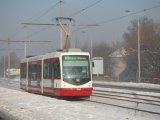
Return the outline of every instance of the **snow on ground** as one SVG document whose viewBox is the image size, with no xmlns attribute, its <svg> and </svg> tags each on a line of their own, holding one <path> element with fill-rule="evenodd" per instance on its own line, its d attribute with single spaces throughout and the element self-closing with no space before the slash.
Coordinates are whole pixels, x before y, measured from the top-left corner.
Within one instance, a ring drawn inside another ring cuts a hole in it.
<svg viewBox="0 0 160 120">
<path fill-rule="evenodd" d="M 0 87 L 0 112 L 4 112 L 11 115 L 12 118 L 16 117 L 16 119 L 21 120 L 159 120 L 160 116 L 158 115 L 150 114 L 139 112 L 135 113 L 135 111 L 106 105 L 98 104 L 90 102 L 86 100 L 68 100 L 55 98 L 39 95 L 29 93 L 21 91 L 16 90 L 12 90 L 7 88 Z"/>
</svg>

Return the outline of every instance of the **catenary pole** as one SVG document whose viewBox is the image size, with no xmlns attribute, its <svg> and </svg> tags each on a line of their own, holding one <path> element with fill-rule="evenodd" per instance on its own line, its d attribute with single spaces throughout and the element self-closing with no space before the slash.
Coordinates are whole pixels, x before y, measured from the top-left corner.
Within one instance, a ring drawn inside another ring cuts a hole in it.
<svg viewBox="0 0 160 120">
<path fill-rule="evenodd" d="M 8 81 L 10 78 L 10 71 L 9 73 L 10 69 L 10 39 L 8 37 L 8 72 L 7 70 L 8 74 Z"/>
<path fill-rule="evenodd" d="M 138 16 L 138 81 L 140 84 L 141 80 L 141 67 L 140 63 L 141 65 L 140 61 L 141 57 L 140 59 L 141 55 L 140 57 L 140 21 Z"/>
<path fill-rule="evenodd" d="M 63 49 L 63 31 L 61 27 L 60 28 L 60 49 Z M 63 17 L 63 0 L 60 0 L 60 17 Z M 63 19 L 61 19 L 61 23 L 63 24 Z"/>
</svg>

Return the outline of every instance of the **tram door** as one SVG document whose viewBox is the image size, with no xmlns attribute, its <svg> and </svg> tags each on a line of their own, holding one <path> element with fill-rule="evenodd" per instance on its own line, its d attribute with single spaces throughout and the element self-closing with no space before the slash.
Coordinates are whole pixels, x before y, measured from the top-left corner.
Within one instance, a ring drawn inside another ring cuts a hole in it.
<svg viewBox="0 0 160 120">
<path fill-rule="evenodd" d="M 52 62 L 51 65 L 51 86 L 52 92 L 51 93 L 54 97 L 54 62 Z"/>
<path fill-rule="evenodd" d="M 51 85 L 53 92 L 53 96 L 54 94 L 54 87 L 58 87 L 56 86 L 58 85 L 54 86 L 55 79 L 60 79 L 60 65 L 59 61 L 54 61 L 51 66 L 52 66 L 52 75 L 51 79 L 52 77 L 51 81 Z"/>
</svg>

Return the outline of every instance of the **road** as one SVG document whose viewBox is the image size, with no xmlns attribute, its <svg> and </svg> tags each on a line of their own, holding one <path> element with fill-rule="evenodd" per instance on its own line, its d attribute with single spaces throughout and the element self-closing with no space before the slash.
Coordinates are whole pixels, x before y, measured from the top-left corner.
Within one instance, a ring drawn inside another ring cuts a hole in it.
<svg viewBox="0 0 160 120">
<path fill-rule="evenodd" d="M 160 115 L 138 111 L 133 110 L 119 107 L 111 105 L 112 104 L 104 104 L 93 102 L 92 101 L 96 101 L 108 103 L 115 103 L 121 105 L 122 105 L 122 102 L 113 100 L 114 99 L 103 99 L 98 97 L 92 96 L 91 96 L 90 100 L 78 99 L 71 100 L 61 99 L 39 95 L 29 93 L 19 90 L 19 88 L 18 81 L 10 81 L 0 80 L 0 118 L 2 118 L 5 112 L 5 117 L 6 119 L 10 118 L 12 120 L 18 119 L 21 120 L 44 120 L 48 119 L 55 120 L 87 120 L 91 119 L 92 120 L 118 120 L 116 119 L 125 120 L 159 120 L 160 116 Z M 129 102 L 123 102 L 127 107 L 131 106 Z M 134 107 L 138 106 L 134 103 L 133 102 L 132 106 Z M 105 89 L 103 88 L 96 88 L 99 89 Z M 113 89 L 108 88 L 104 88 L 109 89 L 111 90 Z"/>
</svg>

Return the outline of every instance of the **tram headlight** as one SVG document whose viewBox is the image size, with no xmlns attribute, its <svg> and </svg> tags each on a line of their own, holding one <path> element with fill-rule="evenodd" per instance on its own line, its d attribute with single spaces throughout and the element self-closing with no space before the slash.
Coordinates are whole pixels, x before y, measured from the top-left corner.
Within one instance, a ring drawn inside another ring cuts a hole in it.
<svg viewBox="0 0 160 120">
<path fill-rule="evenodd" d="M 68 76 L 66 77 L 69 79 L 72 77 Z"/>
</svg>

